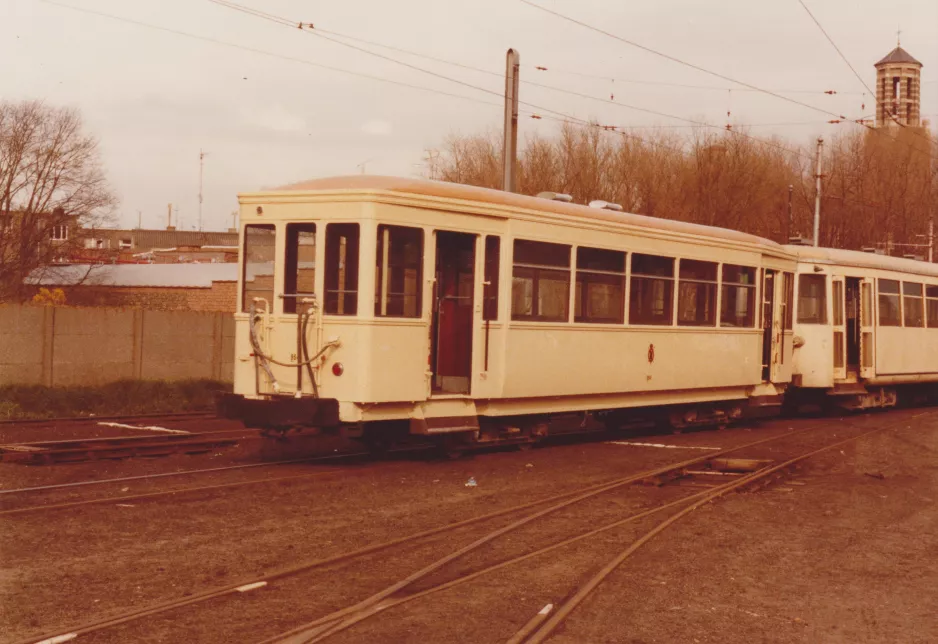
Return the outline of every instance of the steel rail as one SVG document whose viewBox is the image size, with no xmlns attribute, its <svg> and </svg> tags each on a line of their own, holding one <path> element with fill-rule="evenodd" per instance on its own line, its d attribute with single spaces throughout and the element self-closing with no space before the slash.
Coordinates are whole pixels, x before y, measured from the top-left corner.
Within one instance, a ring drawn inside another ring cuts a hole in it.
<svg viewBox="0 0 938 644">
<path fill-rule="evenodd" d="M 627 559 L 649 541 L 672 525 L 698 508 L 727 494 L 819 454 L 861 439 L 893 428 L 897 425 L 933 412 L 922 412 L 902 421 L 870 430 L 856 436 L 844 439 L 756 472 L 711 491 L 707 491 L 700 499 L 664 520 L 635 541 L 607 564 L 554 611 L 530 636 L 523 639 L 524 644 L 539 644 L 545 641 L 568 616 L 613 572 Z"/>
<path fill-rule="evenodd" d="M 207 416 L 212 417 L 217 417 L 216 412 L 208 409 L 201 411 L 157 413 L 133 415 L 119 415 L 85 416 L 38 418 L 27 418 L 17 419 L 13 418 L 0 420 L 0 427 L 8 425 L 27 425 L 64 422 L 91 422 L 105 420 L 131 420 L 136 419 L 159 418 L 182 419 L 191 417 L 198 418 Z"/>
<path fill-rule="evenodd" d="M 209 473 L 261 467 L 271 467 L 290 464 L 323 462 L 336 460 L 344 458 L 354 458 L 364 456 L 370 456 L 371 452 L 354 452 L 356 453 L 338 454 L 325 456 L 246 464 L 194 470 L 186 470 L 178 472 L 166 472 L 144 475 L 106 479 L 81 481 L 70 483 L 65 483 L 5 490 L 0 490 L 0 495 L 44 491 L 113 483 L 121 483 L 142 480 Z"/>
<path fill-rule="evenodd" d="M 67 629 L 30 637 L 18 641 L 13 644 L 33 644 L 58 637 L 84 635 L 157 614 L 238 592 L 243 588 L 303 573 L 318 568 L 389 549 L 393 547 L 540 506 L 575 497 L 579 500 L 639 480 L 651 477 L 678 468 L 693 465 L 718 455 L 761 444 L 817 429 L 821 425 L 813 425 L 808 427 L 767 438 L 660 467 L 623 478 L 596 484 L 459 521 L 334 556 L 303 563 L 258 577 L 247 578 L 226 586 L 200 592 L 189 596 L 115 614 L 102 620 L 92 621 Z M 526 518 L 544 516 L 543 510 Z M 114 481 L 148 477 L 130 477 L 126 479 L 110 479 Z M 302 462 L 310 459 L 299 459 L 290 462 Z M 257 466 L 266 464 L 251 464 Z"/>
<path fill-rule="evenodd" d="M 526 516 L 498 529 L 439 559 L 403 579 L 357 603 L 324 616 L 269 639 L 263 640 L 261 644 L 305 642 L 310 644 L 321 641 L 356 624 L 383 609 L 387 599 L 405 588 L 435 572 L 447 564 L 473 551 L 499 537 L 516 530 L 531 522 L 577 503 L 629 484 L 703 462 L 716 457 L 813 430 L 822 425 L 814 425 L 808 427 L 706 454 L 695 458 L 671 464 L 612 481 L 595 489 L 580 491 L 574 498 L 565 500 Z"/>
<path fill-rule="evenodd" d="M 170 490 L 114 497 L 109 497 L 62 503 L 29 506 L 4 510 L 0 510 L 0 516 L 19 514 L 62 509 L 84 506 L 142 500 L 195 492 L 245 486 L 249 485 L 318 477 L 346 472 L 347 470 L 338 469 L 319 472 L 278 477 L 272 477 L 227 483 L 174 489 Z"/>
</svg>

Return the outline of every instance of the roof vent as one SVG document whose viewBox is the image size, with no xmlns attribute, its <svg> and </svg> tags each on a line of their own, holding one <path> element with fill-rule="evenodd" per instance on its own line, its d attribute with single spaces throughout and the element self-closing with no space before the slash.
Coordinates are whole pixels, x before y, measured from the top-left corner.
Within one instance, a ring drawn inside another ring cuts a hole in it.
<svg viewBox="0 0 938 644">
<path fill-rule="evenodd" d="M 811 241 L 807 239 L 800 236 L 790 236 L 789 239 L 789 244 L 797 246 L 809 246 L 813 245 Z"/>
<path fill-rule="evenodd" d="M 604 209 L 619 212 L 623 212 L 623 207 L 619 204 L 603 201 L 605 200 L 594 200 L 589 203 L 589 207 L 599 209 Z"/>
<path fill-rule="evenodd" d="M 861 250 L 862 252 L 876 254 L 878 250 L 874 247 L 862 247 Z"/>
<path fill-rule="evenodd" d="M 572 196 L 567 194 L 548 191 L 537 193 L 537 197 L 567 203 L 571 203 L 573 200 Z"/>
</svg>

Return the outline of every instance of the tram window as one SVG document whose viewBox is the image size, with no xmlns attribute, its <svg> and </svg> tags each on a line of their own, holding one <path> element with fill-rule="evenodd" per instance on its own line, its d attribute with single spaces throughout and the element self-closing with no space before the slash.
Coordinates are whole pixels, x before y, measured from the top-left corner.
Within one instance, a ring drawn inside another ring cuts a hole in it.
<svg viewBox="0 0 938 644">
<path fill-rule="evenodd" d="M 357 315 L 359 263 L 359 251 L 360 229 L 359 224 L 342 223 L 326 225 L 324 313 L 335 315 Z"/>
<path fill-rule="evenodd" d="M 718 283 L 717 279 L 718 267 L 716 263 L 685 259 L 681 259 L 679 265 L 678 302 L 677 322 L 679 326 L 715 326 L 716 320 L 716 300 Z"/>
<path fill-rule="evenodd" d="M 783 301 L 784 313 L 783 319 L 784 323 L 783 329 L 790 330 L 793 328 L 793 316 L 794 282 L 792 273 L 786 272 L 783 275 L 784 297 Z"/>
<path fill-rule="evenodd" d="M 615 323 L 620 324 L 624 322 L 624 302 L 626 253 L 618 251 L 581 247 L 577 250 L 574 321 L 578 322 L 595 323 Z"/>
<path fill-rule="evenodd" d="M 827 324 L 826 311 L 826 276 L 813 274 L 800 274 L 798 288 L 797 317 L 798 323 L 809 324 Z"/>
<path fill-rule="evenodd" d="M 315 224 L 288 224 L 286 230 L 286 246 L 285 251 L 283 312 L 291 314 L 306 308 L 300 301 L 305 296 L 313 297 L 314 293 L 315 277 L 315 240 L 316 228 Z"/>
<path fill-rule="evenodd" d="M 498 316 L 499 277 L 500 259 L 500 237 L 490 235 L 485 237 L 485 255 L 483 301 L 483 320 L 496 320 Z"/>
<path fill-rule="evenodd" d="M 880 326 L 901 326 L 900 284 L 899 281 L 878 279 L 879 307 L 879 322 Z"/>
<path fill-rule="evenodd" d="M 640 254 L 633 254 L 631 260 L 631 283 L 629 297 L 629 324 L 671 326 L 673 316 L 674 258 Z"/>
<path fill-rule="evenodd" d="M 731 265 L 723 265 L 722 274 L 722 293 L 720 322 L 721 326 L 740 327 L 753 327 L 755 320 L 755 299 L 756 291 L 755 280 L 756 268 Z"/>
<path fill-rule="evenodd" d="M 374 313 L 376 317 L 406 317 L 415 318 L 421 316 L 421 304 L 423 249 L 424 234 L 422 229 L 417 228 L 383 225 L 379 225 L 377 239 L 376 270 L 376 296 Z"/>
<path fill-rule="evenodd" d="M 512 320 L 558 321 L 565 322 L 569 319 L 570 262 L 571 246 L 523 240 L 514 240 L 514 250 L 512 280 Z"/>
<path fill-rule="evenodd" d="M 919 283 L 902 282 L 903 298 L 903 313 L 904 325 L 907 327 L 925 327 L 924 310 L 923 285 Z"/>
<path fill-rule="evenodd" d="M 273 289 L 275 245 L 276 234 L 274 225 L 268 224 L 258 225 L 252 224 L 245 226 L 242 274 L 243 289 L 242 294 L 242 312 L 250 312 L 254 298 L 261 298 L 267 302 L 268 311 L 273 304 Z"/>
<path fill-rule="evenodd" d="M 927 326 L 930 328 L 938 328 L 938 286 L 926 285 L 925 289 L 927 313 Z"/>
</svg>

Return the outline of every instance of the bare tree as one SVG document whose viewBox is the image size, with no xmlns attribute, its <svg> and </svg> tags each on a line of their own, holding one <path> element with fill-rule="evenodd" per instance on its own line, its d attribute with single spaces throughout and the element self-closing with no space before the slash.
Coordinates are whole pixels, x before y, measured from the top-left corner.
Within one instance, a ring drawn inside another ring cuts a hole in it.
<svg viewBox="0 0 938 644">
<path fill-rule="evenodd" d="M 814 145 L 798 148 L 776 139 L 760 140 L 737 128 L 727 132 L 695 131 L 687 136 L 661 132 L 635 134 L 564 123 L 554 137 L 529 136 L 519 153 L 519 191 L 528 195 L 550 190 L 570 194 L 578 204 L 600 199 L 621 204 L 627 212 L 735 229 L 787 243 L 790 234 L 808 234 L 812 227 L 815 193 Z M 834 138 L 826 148 L 820 243 L 828 246 L 857 249 L 890 241 L 900 250 L 924 239 L 938 193 L 938 165 L 930 162 L 928 139 L 913 131 L 895 130 L 871 132 L 858 131 Z M 431 152 L 430 178 L 496 188 L 500 187 L 501 153 L 497 132 L 479 136 L 449 136 L 442 150 Z M 788 224 L 789 185 L 795 188 L 792 204 L 793 224 Z"/>
<path fill-rule="evenodd" d="M 80 229 L 105 223 L 117 201 L 106 181 L 99 159 L 96 139 L 83 132 L 80 114 L 74 109 L 49 107 L 38 101 L 0 102 L 0 301 L 24 299 L 31 291 L 23 282 L 28 276 L 41 277 L 42 273 L 73 257 L 83 244 Z"/>
</svg>

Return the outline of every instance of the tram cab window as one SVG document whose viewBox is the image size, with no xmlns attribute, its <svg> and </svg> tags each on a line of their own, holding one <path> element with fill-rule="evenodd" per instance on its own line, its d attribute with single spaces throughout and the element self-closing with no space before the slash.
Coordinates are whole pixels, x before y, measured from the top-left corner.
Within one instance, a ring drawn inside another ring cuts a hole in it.
<svg viewBox="0 0 938 644">
<path fill-rule="evenodd" d="M 374 313 L 376 317 L 401 317 L 416 318 L 421 316 L 423 250 L 424 240 L 423 230 L 418 228 L 384 225 L 378 225 L 376 264 L 376 293 Z"/>
<path fill-rule="evenodd" d="M 901 326 L 902 322 L 901 315 L 900 290 L 900 283 L 896 280 L 892 280 L 878 279 L 879 326 Z"/>
<path fill-rule="evenodd" d="M 902 282 L 903 298 L 903 313 L 904 325 L 907 327 L 925 327 L 925 317 L 923 293 L 923 285 L 919 283 Z"/>
<path fill-rule="evenodd" d="M 721 310 L 720 321 L 721 326 L 749 328 L 753 326 L 755 321 L 756 268 L 732 265 L 723 265 L 722 274 Z"/>
<path fill-rule="evenodd" d="M 581 247 L 577 249 L 576 268 L 576 283 L 574 320 L 578 322 L 593 323 L 615 323 L 620 324 L 624 322 L 624 301 L 626 256 L 624 252 L 610 250 Z"/>
<path fill-rule="evenodd" d="M 679 326 L 716 326 L 716 305 L 718 281 L 718 267 L 717 263 L 685 259 L 681 259 L 679 265 L 677 322 Z"/>
<path fill-rule="evenodd" d="M 315 259 L 316 225 L 311 223 L 302 224 L 288 224 L 286 228 L 286 235 L 283 312 L 292 314 L 300 310 L 305 310 L 308 306 L 300 302 L 305 297 L 313 297 L 315 290 Z"/>
<path fill-rule="evenodd" d="M 242 258 L 242 280 L 243 286 L 241 311 L 250 312 L 254 298 L 259 298 L 265 300 L 269 311 L 272 307 L 274 290 L 274 263 L 276 234 L 274 225 L 268 224 L 258 225 L 253 224 L 245 226 L 244 237 L 244 246 Z M 263 310 L 263 305 L 259 305 L 259 309 Z"/>
<path fill-rule="evenodd" d="M 927 326 L 930 328 L 938 328 L 938 286 L 934 285 L 925 285 L 927 316 Z"/>
<path fill-rule="evenodd" d="M 483 300 L 483 320 L 497 320 L 498 314 L 500 251 L 500 237 L 489 235 L 485 239 L 484 277 Z"/>
<path fill-rule="evenodd" d="M 357 315 L 359 264 L 359 251 L 360 229 L 359 224 L 343 223 L 335 223 L 326 225 L 324 313 L 335 315 Z"/>
<path fill-rule="evenodd" d="M 674 258 L 640 254 L 633 254 L 631 260 L 631 281 L 629 297 L 629 324 L 671 326 L 673 317 Z"/>
<path fill-rule="evenodd" d="M 514 240 L 512 283 L 512 320 L 552 321 L 565 322 L 569 321 L 570 269 L 571 247 L 567 245 L 521 240 Z"/>
<path fill-rule="evenodd" d="M 797 319 L 799 323 L 808 324 L 827 324 L 826 291 L 826 283 L 827 279 L 825 275 L 807 274 L 800 274 L 798 286 Z"/>
</svg>

